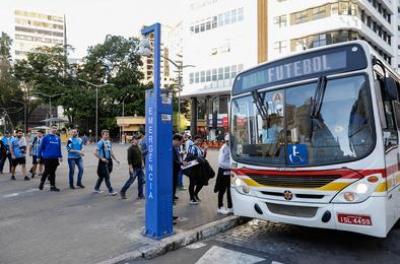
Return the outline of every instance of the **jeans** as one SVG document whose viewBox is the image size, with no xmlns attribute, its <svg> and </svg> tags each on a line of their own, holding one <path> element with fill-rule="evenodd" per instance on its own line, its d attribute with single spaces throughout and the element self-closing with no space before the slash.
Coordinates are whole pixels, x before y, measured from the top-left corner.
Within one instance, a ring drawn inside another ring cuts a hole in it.
<svg viewBox="0 0 400 264">
<path fill-rule="evenodd" d="M 178 187 L 184 187 L 183 182 L 183 174 L 182 170 L 180 170 L 178 176 L 178 185 L 177 183 Z"/>
<path fill-rule="evenodd" d="M 10 153 L 7 154 L 7 155 L 0 160 L 0 173 L 3 173 L 3 169 L 7 159 L 8 159 L 9 163 L 9 169 L 11 173 L 12 162 L 12 158 Z"/>
<path fill-rule="evenodd" d="M 143 169 L 139 167 L 140 168 L 135 168 L 133 169 L 133 173 L 130 172 L 129 174 L 129 178 L 125 183 L 121 190 L 121 193 L 126 193 L 126 192 L 130 186 L 134 183 L 135 179 L 138 178 L 138 195 L 139 197 L 143 197 L 143 187 L 145 182 L 144 179 L 144 174 Z"/>
<path fill-rule="evenodd" d="M 227 202 L 228 208 L 232 208 L 232 203 L 231 192 L 230 185 L 228 186 L 224 186 L 224 188 L 218 192 L 218 208 L 224 207 L 223 206 L 223 197 L 226 191 L 227 193 Z"/>
<path fill-rule="evenodd" d="M 99 161 L 98 166 L 97 172 L 98 176 L 98 180 L 97 181 L 94 189 L 97 191 L 100 190 L 100 187 L 103 181 L 104 180 L 110 194 L 111 192 L 112 194 L 113 190 L 110 180 L 110 169 L 108 165 L 109 164 L 102 161 Z"/>
<path fill-rule="evenodd" d="M 78 168 L 77 185 L 81 185 L 82 183 L 82 177 L 84 169 L 83 168 L 83 159 L 81 158 L 70 158 L 68 159 L 69 171 L 69 185 L 72 186 L 74 185 L 74 180 L 75 166 L 79 167 Z"/>
<path fill-rule="evenodd" d="M 56 173 L 55 175 L 56 170 L 59 165 L 59 161 L 58 158 L 56 159 L 44 159 L 44 164 L 45 168 L 41 179 L 42 184 L 43 182 L 44 184 L 48 176 L 48 178 L 50 182 L 51 187 L 55 187 Z"/>
</svg>

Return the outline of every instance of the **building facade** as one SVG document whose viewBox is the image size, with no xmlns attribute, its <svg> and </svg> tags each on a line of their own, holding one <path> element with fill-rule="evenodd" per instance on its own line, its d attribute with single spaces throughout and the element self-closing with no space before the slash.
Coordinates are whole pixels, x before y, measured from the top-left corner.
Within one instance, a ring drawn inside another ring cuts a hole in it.
<svg viewBox="0 0 400 264">
<path fill-rule="evenodd" d="M 267 60 L 267 0 L 192 0 L 187 2 L 185 17 L 183 25 L 183 43 L 184 65 L 194 65 L 184 69 L 184 84 L 182 96 L 191 99 L 191 122 L 192 133 L 204 133 L 212 140 L 216 138 L 218 134 L 222 134 L 228 129 L 228 113 L 231 87 L 234 79 L 238 72 Z"/>
<path fill-rule="evenodd" d="M 359 39 L 365 40 L 372 46 L 382 59 L 391 64 L 394 68 L 398 68 L 399 44 L 398 37 L 400 29 L 399 24 L 399 12 L 398 8 L 399 4 L 399 0 L 340 0 L 336 1 L 326 0 L 309 0 L 305 1 L 289 0 L 269 0 L 269 15 L 268 19 L 269 45 L 268 55 L 271 60 L 294 52 L 341 42 Z"/>
<path fill-rule="evenodd" d="M 15 18 L 14 39 L 14 44 L 15 60 L 26 58 L 27 53 L 33 51 L 39 47 L 45 46 L 49 47 L 57 45 L 64 45 L 66 37 L 65 34 L 65 22 L 63 16 L 20 10 L 15 10 L 14 14 Z"/>
</svg>

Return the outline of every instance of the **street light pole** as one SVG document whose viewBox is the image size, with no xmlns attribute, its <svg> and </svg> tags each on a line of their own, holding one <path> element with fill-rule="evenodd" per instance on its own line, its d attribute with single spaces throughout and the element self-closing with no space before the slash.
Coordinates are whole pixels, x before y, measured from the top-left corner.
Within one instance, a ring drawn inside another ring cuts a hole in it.
<svg viewBox="0 0 400 264">
<path fill-rule="evenodd" d="M 98 140 L 98 117 L 99 105 L 98 101 L 99 101 L 98 97 L 99 89 L 100 88 L 107 86 L 114 86 L 113 84 L 109 83 L 100 84 L 100 85 L 92 83 L 88 81 L 80 79 L 77 80 L 87 83 L 85 84 L 87 84 L 92 86 L 96 88 L 95 93 L 96 97 L 96 101 L 95 126 L 95 137 L 96 143 Z"/>
<path fill-rule="evenodd" d="M 49 112 L 50 110 L 49 116 L 50 120 L 49 125 L 53 124 L 52 123 L 52 122 L 51 118 L 53 117 L 52 106 L 52 99 L 56 97 L 64 95 L 64 93 L 53 94 L 51 95 L 44 93 L 40 92 L 36 92 L 35 94 L 40 95 L 49 99 Z"/>
</svg>

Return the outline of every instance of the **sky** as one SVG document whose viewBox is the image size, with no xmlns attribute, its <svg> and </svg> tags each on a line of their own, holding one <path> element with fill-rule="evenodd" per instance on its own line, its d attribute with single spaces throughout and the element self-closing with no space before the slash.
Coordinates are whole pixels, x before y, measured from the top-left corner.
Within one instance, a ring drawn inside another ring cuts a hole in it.
<svg viewBox="0 0 400 264">
<path fill-rule="evenodd" d="M 4 31 L 13 37 L 14 18 L 13 14 L 15 9 L 19 9 L 61 15 L 66 15 L 67 25 L 67 42 L 75 48 L 75 51 L 71 57 L 80 58 L 84 56 L 88 47 L 103 42 L 107 34 L 121 35 L 126 37 L 131 36 L 139 36 L 142 25 L 149 25 L 158 22 L 168 25 L 174 25 L 183 19 L 179 14 L 183 14 L 184 2 L 189 0 L 0 0 L 0 32 Z"/>
</svg>

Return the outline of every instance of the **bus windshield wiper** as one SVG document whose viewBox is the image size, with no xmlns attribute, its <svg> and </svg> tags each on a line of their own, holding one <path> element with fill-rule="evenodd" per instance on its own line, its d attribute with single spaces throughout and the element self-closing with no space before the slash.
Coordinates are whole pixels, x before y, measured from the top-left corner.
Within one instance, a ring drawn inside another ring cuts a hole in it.
<svg viewBox="0 0 400 264">
<path fill-rule="evenodd" d="M 264 93 L 263 95 L 257 91 L 256 90 L 252 92 L 253 99 L 259 113 L 263 120 L 268 120 L 268 112 L 269 108 L 268 104 L 264 104 L 265 96 L 266 94 Z"/>
<path fill-rule="evenodd" d="M 321 76 L 318 80 L 318 81 L 314 97 L 311 101 L 311 108 L 310 119 L 311 117 L 310 141 L 312 141 L 313 134 L 314 130 L 314 122 L 317 122 L 321 127 L 321 122 L 323 122 L 322 118 L 320 114 L 323 102 L 327 84 L 327 80 L 326 76 Z"/>
<path fill-rule="evenodd" d="M 322 107 L 323 99 L 324 101 L 324 96 L 326 89 L 327 84 L 327 80 L 326 76 L 321 76 L 318 80 L 318 82 L 314 97 L 314 98 L 311 103 L 311 117 L 312 119 L 316 119 L 320 118 L 320 112 Z"/>
</svg>

